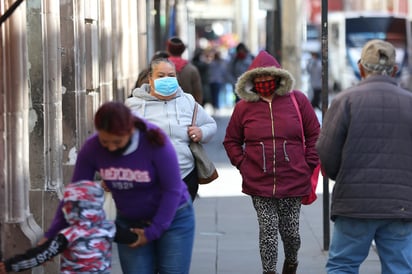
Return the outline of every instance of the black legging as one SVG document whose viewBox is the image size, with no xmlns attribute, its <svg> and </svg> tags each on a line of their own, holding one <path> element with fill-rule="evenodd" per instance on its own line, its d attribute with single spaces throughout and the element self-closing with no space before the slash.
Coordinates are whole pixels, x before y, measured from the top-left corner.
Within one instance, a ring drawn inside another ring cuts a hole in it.
<svg viewBox="0 0 412 274">
<path fill-rule="evenodd" d="M 321 88 L 317 88 L 319 89 L 313 89 L 313 97 L 311 101 L 311 103 L 314 109 L 315 108 L 321 109 L 320 105 L 321 97 Z"/>
<path fill-rule="evenodd" d="M 257 214 L 259 229 L 259 244 L 262 266 L 264 272 L 272 272 L 276 273 L 278 254 L 278 232 L 280 235 L 283 243 L 285 256 L 285 262 L 289 264 L 294 264 L 297 262 L 298 251 L 301 244 L 299 228 L 301 201 L 301 197 L 292 197 L 279 199 L 268 197 L 252 196 L 253 204 Z"/>
</svg>

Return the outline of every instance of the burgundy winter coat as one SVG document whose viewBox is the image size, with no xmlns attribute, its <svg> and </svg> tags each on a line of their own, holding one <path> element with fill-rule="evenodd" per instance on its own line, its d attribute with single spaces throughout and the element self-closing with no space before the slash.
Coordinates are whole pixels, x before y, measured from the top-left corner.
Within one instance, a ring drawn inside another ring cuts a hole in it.
<svg viewBox="0 0 412 274">
<path fill-rule="evenodd" d="M 263 50 L 255 59 L 247 71 L 239 77 L 235 90 L 241 99 L 236 105 L 226 130 L 226 134 L 223 144 L 231 163 L 239 169 L 243 179 L 242 190 L 244 194 L 278 198 L 304 196 L 310 194 L 310 179 L 312 171 L 319 161 L 315 146 L 320 130 L 320 126 L 313 108 L 305 95 L 298 91 L 292 91 L 294 80 L 289 72 L 281 68 L 276 59 Z M 275 92 L 272 102 L 263 101 L 253 90 L 253 79 L 257 76 L 269 74 L 281 79 Z M 302 139 L 302 129 L 297 111 L 290 96 L 291 91 L 295 94 L 302 118 L 305 138 L 305 144 Z"/>
</svg>

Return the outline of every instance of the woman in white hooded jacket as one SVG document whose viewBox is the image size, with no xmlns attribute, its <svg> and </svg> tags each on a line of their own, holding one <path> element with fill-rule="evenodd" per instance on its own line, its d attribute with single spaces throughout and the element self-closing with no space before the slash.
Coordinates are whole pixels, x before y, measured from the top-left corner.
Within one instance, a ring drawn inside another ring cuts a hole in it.
<svg viewBox="0 0 412 274">
<path fill-rule="evenodd" d="M 192 95 L 184 92 L 178 84 L 176 76 L 176 70 L 174 64 L 167 59 L 159 58 L 152 61 L 149 67 L 149 84 L 145 84 L 133 90 L 132 97 L 126 99 L 125 104 L 140 116 L 157 125 L 167 133 L 171 140 L 175 148 L 178 158 L 181 176 L 187 185 L 193 201 L 197 194 L 198 188 L 197 173 L 195 167 L 195 162 L 189 147 L 190 141 L 205 143 L 209 142 L 213 137 L 217 129 L 216 121 L 199 105 L 196 120 L 196 126 L 191 126 L 194 108 L 196 103 Z"/>
</svg>

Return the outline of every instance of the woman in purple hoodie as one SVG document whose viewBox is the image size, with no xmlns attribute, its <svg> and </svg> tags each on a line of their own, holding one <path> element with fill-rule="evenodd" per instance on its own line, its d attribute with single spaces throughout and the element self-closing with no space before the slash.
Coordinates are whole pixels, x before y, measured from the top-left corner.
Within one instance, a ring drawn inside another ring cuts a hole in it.
<svg viewBox="0 0 412 274">
<path fill-rule="evenodd" d="M 123 273 L 131 274 L 136 273 L 142 274 L 165 273 L 189 273 L 194 237 L 195 224 L 193 207 L 186 185 L 181 178 L 177 157 L 173 146 L 165 133 L 156 126 L 133 115 L 130 109 L 120 102 L 107 102 L 100 107 L 95 115 L 94 122 L 97 132 L 87 139 L 78 153 L 72 181 L 87 180 L 93 180 L 97 172 L 111 193 L 114 199 L 117 211 L 116 224 L 126 228 L 133 228 L 139 239 L 132 245 L 122 244 L 118 245 L 120 263 Z M 49 239 L 54 237 L 62 228 L 67 227 L 62 211 L 58 210 L 51 226 L 44 236 Z"/>
<path fill-rule="evenodd" d="M 235 87 L 235 91 L 241 100 L 236 104 L 227 128 L 225 138 L 223 143 L 231 163 L 238 168 L 242 176 L 242 191 L 251 196 L 259 224 L 259 242 L 262 265 L 264 273 L 276 274 L 278 251 L 278 232 L 283 242 L 285 254 L 285 260 L 282 274 L 291 274 L 296 273 L 298 262 L 298 251 L 300 247 L 299 218 L 302 198 L 311 192 L 311 175 L 319 161 L 315 146 L 320 130 L 320 126 L 315 113 L 307 97 L 301 92 L 293 90 L 294 79 L 289 72 L 281 68 L 277 60 L 265 51 L 261 51 L 251 64 L 248 70 L 239 77 Z"/>
</svg>

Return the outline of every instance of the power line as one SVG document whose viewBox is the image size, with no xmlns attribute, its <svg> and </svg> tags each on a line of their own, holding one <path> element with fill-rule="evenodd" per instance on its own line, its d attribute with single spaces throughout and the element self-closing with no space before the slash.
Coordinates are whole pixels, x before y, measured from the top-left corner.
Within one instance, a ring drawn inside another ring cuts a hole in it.
<svg viewBox="0 0 412 274">
<path fill-rule="evenodd" d="M 17 1 L 13 3 L 10 7 L 0 18 L 0 25 L 8 19 L 13 13 L 17 8 L 24 0 L 17 0 Z"/>
</svg>

